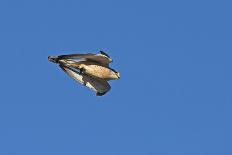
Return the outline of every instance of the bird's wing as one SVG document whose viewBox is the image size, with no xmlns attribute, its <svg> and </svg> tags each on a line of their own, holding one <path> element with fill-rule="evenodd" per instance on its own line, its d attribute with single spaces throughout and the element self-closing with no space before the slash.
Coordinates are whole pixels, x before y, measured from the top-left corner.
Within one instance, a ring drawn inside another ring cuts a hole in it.
<svg viewBox="0 0 232 155">
<path fill-rule="evenodd" d="M 90 54 L 92 53 L 84 54 L 78 54 L 62 55 L 58 56 L 59 59 L 85 59 L 89 60 L 94 61 L 104 66 L 108 66 L 107 67 L 110 65 L 108 64 L 112 62 L 112 60 L 109 55 L 102 51 L 101 50 L 99 54 Z"/>
<path fill-rule="evenodd" d="M 65 72 L 71 77 L 75 80 L 77 81 L 83 85 L 84 85 L 94 91 L 95 91 L 98 96 L 104 95 L 107 91 L 108 92 L 111 88 L 108 82 L 104 80 L 94 78 L 87 75 L 78 73 L 77 71 L 67 66 L 60 64 L 61 69 Z"/>
</svg>

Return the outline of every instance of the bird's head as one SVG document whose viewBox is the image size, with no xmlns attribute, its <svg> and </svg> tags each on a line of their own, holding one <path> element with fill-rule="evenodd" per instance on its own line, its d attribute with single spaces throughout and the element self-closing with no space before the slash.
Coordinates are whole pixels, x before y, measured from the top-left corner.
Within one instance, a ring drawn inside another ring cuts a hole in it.
<svg viewBox="0 0 232 155">
<path fill-rule="evenodd" d="M 116 72 L 116 76 L 117 76 L 119 80 L 120 78 L 120 73 L 118 72 Z"/>
<path fill-rule="evenodd" d="M 111 68 L 110 68 L 113 72 L 112 71 L 112 75 L 111 75 L 113 79 L 120 79 L 120 73 L 117 71 Z"/>
</svg>

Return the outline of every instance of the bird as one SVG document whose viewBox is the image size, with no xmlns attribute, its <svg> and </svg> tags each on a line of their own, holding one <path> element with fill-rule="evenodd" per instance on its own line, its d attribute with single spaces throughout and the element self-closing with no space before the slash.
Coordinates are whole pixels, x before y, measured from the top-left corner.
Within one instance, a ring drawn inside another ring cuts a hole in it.
<svg viewBox="0 0 232 155">
<path fill-rule="evenodd" d="M 116 80 L 120 79 L 120 73 L 117 71 L 109 67 L 109 64 L 113 61 L 111 57 L 106 53 L 104 51 L 100 51 L 100 53 L 96 54 L 91 53 L 83 54 L 74 54 L 64 55 L 52 56 L 48 56 L 48 60 L 51 62 L 58 64 L 61 69 L 71 77 L 78 82 L 94 91 L 95 91 L 97 96 L 102 96 L 106 94 L 111 88 L 110 84 L 107 82 L 111 80 Z"/>
</svg>

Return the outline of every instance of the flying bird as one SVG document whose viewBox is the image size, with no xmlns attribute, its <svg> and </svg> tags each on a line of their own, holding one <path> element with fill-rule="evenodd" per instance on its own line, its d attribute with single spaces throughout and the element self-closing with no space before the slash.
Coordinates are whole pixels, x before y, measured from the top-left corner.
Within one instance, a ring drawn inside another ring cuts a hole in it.
<svg viewBox="0 0 232 155">
<path fill-rule="evenodd" d="M 109 67 L 109 65 L 112 61 L 112 59 L 109 55 L 102 51 L 101 50 L 99 54 L 94 54 L 90 53 L 86 54 L 72 54 L 68 55 L 50 56 L 49 55 L 48 60 L 59 65 L 62 70 L 75 80 L 94 91 L 95 91 L 97 96 L 101 96 L 107 93 L 111 88 L 111 87 L 108 82 L 110 80 L 115 80 L 120 79 L 120 73 L 113 69 Z"/>
</svg>

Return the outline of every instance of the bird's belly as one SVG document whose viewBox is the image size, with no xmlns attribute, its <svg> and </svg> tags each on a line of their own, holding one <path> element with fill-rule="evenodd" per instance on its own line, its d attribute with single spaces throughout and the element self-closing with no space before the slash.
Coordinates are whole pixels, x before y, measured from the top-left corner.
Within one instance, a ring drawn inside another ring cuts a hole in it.
<svg viewBox="0 0 232 155">
<path fill-rule="evenodd" d="M 111 71 L 109 68 L 107 68 L 102 66 L 96 65 L 89 65 L 85 68 L 85 72 L 90 75 L 100 78 L 105 79 L 109 79 L 111 74 L 110 75 Z"/>
</svg>

